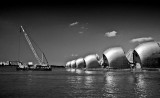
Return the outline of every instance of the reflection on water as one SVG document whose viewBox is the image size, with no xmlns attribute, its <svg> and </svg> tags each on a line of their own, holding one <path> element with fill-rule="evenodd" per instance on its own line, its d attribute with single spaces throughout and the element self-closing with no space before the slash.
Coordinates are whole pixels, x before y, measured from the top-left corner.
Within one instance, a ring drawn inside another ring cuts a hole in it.
<svg viewBox="0 0 160 98">
<path fill-rule="evenodd" d="M 1 89 L 0 90 L 0 98 L 30 98 L 28 97 L 35 98 L 78 98 L 76 97 L 85 98 L 118 98 L 159 98 L 160 94 L 160 73 L 158 72 L 125 72 L 121 71 L 117 72 L 116 71 L 112 72 L 106 71 L 86 71 L 78 69 L 55 69 L 52 71 L 47 72 L 39 71 L 25 71 L 15 72 L 17 71 L 11 72 L 0 72 L 0 79 L 1 77 L 0 85 Z"/>
<path fill-rule="evenodd" d="M 27 80 L 27 85 L 31 85 L 32 83 L 32 74 L 29 72 Z"/>
<path fill-rule="evenodd" d="M 126 97 L 131 98 L 144 98 L 148 97 L 150 98 L 159 96 L 160 90 L 159 91 L 160 85 L 159 87 L 160 81 L 159 76 L 160 76 L 159 72 L 133 72 L 135 73 L 131 72 L 108 72 L 90 71 L 86 71 L 78 70 L 74 76 L 70 76 L 68 83 L 71 84 L 74 89 L 72 89 L 73 93 L 72 91 L 73 96 L 93 97 L 106 97 L 117 98 L 122 97 L 122 98 Z M 155 82 L 155 84 L 152 84 L 152 82 Z M 158 81 L 153 81 L 153 80 L 157 80 Z M 158 80 L 156 79 L 157 77 L 158 79 Z M 149 79 L 151 78 L 152 80 Z"/>
<path fill-rule="evenodd" d="M 76 69 L 76 73 L 78 74 L 82 74 L 84 71 L 80 69 Z"/>
<path fill-rule="evenodd" d="M 85 82 L 84 80 L 85 84 L 85 88 L 88 88 L 93 89 L 94 87 L 94 85 L 93 85 L 96 80 L 95 81 L 95 76 L 85 76 Z"/>
<path fill-rule="evenodd" d="M 137 76 L 137 81 L 135 90 L 136 92 L 139 96 L 139 97 L 143 98 L 147 97 L 147 93 L 146 88 L 147 90 L 146 85 L 147 87 L 145 80 L 144 79 L 144 75 L 140 74 L 138 75 Z"/>
<path fill-rule="evenodd" d="M 104 88 L 105 92 L 103 95 L 106 97 L 111 97 L 115 98 L 116 97 L 115 93 L 116 94 L 118 89 L 116 87 L 116 81 L 114 76 L 113 78 L 113 72 L 109 72 L 105 74 L 105 78 L 106 76 L 105 81 L 106 81 L 105 84 Z"/>
<path fill-rule="evenodd" d="M 93 71 L 85 71 L 86 74 L 92 74 L 96 72 Z"/>
<path fill-rule="evenodd" d="M 70 69 L 70 73 L 71 71 L 72 73 L 76 71 L 76 69 Z"/>
<path fill-rule="evenodd" d="M 84 71 L 79 69 L 79 70 L 76 69 L 75 73 L 78 73 L 75 75 L 68 76 L 68 80 L 67 81 L 70 85 L 70 87 L 72 87 L 71 91 L 70 91 L 67 93 L 71 95 L 69 96 L 82 97 L 99 97 L 99 94 L 102 94 L 97 92 L 101 92 L 101 90 L 103 83 L 102 84 L 98 82 L 102 82 L 103 80 L 103 78 L 102 77 L 98 77 L 101 75 L 97 75 L 95 71 Z"/>
</svg>

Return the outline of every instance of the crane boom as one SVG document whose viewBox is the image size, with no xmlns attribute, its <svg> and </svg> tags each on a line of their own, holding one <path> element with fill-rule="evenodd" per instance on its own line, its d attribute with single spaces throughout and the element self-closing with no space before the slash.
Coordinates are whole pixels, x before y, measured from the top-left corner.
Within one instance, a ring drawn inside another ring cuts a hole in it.
<svg viewBox="0 0 160 98">
<path fill-rule="evenodd" d="M 35 57 L 40 65 L 42 64 L 42 61 L 38 56 L 29 38 L 27 34 L 21 25 L 21 30 L 22 30 L 27 41 Z"/>
</svg>

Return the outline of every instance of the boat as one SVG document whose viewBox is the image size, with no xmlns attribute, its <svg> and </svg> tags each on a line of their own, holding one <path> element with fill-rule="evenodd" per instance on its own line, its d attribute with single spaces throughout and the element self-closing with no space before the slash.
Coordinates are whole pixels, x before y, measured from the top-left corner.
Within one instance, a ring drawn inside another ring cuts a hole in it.
<svg viewBox="0 0 160 98">
<path fill-rule="evenodd" d="M 22 65 L 20 67 L 19 65 L 16 69 L 19 71 L 20 70 L 29 70 L 42 71 L 51 71 L 53 69 L 49 66 L 35 65 L 31 66 L 25 65 L 26 66 Z"/>
<path fill-rule="evenodd" d="M 20 26 L 20 32 L 23 32 L 24 35 L 28 43 L 28 44 L 30 47 L 35 57 L 38 62 L 38 64 L 27 64 L 20 62 L 22 63 L 19 63 L 16 69 L 19 71 L 20 70 L 28 70 L 43 71 L 52 71 L 51 65 L 49 65 L 46 57 L 44 53 L 40 48 L 40 50 L 42 54 L 42 58 L 39 57 L 36 52 L 31 42 L 31 40 L 30 40 L 28 35 L 23 28 L 23 26 Z M 43 58 L 44 58 L 46 62 L 44 62 Z"/>
</svg>

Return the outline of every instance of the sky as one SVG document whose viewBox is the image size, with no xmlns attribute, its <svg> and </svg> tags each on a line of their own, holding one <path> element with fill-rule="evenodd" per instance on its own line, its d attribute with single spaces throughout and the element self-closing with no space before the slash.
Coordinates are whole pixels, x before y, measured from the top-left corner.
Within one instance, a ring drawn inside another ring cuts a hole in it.
<svg viewBox="0 0 160 98">
<path fill-rule="evenodd" d="M 132 0 L 129 2 L 125 1 L 121 2 L 117 2 L 117 0 L 112 1 L 114 2 L 103 2 L 99 3 L 85 2 L 84 1 L 76 3 L 77 2 L 71 3 L 38 3 L 34 4 L 30 3 L 13 3 L 7 4 L 7 3 L 0 7 L 0 61 L 10 61 L 21 60 L 24 62 L 30 62 L 28 61 L 37 62 L 23 34 L 19 29 L 22 24 L 26 32 L 38 45 L 45 54 L 49 64 L 60 65 L 64 65 L 68 61 L 79 58 L 80 57 L 84 57 L 90 54 L 98 54 L 101 58 L 104 51 L 109 48 L 116 47 L 122 47 L 126 53 L 131 49 L 133 49 L 142 42 L 147 41 L 160 41 L 160 8 L 157 3 L 151 2 L 140 2 Z M 33 44 L 40 58 L 42 56 L 38 51 L 35 44 Z"/>
</svg>

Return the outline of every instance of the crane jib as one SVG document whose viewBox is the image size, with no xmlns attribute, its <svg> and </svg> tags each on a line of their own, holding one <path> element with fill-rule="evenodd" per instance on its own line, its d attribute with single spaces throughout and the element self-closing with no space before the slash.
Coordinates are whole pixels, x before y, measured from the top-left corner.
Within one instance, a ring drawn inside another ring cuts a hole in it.
<svg viewBox="0 0 160 98">
<path fill-rule="evenodd" d="M 21 28 L 28 43 L 35 57 L 40 65 L 44 62 L 38 57 L 38 56 L 29 38 L 27 34 L 24 30 L 22 26 L 21 27 Z"/>
</svg>

